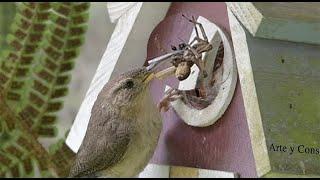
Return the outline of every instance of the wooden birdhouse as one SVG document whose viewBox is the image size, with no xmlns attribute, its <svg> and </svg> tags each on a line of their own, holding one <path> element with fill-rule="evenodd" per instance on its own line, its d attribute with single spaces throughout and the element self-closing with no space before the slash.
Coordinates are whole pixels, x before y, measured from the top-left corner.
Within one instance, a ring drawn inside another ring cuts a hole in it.
<svg viewBox="0 0 320 180">
<path fill-rule="evenodd" d="M 155 58 L 171 51 L 171 45 L 177 46 L 183 40 L 188 43 L 195 35 L 193 24 L 185 20 L 181 15 L 194 16 L 203 26 L 213 47 L 212 52 L 207 54 L 204 59 L 213 77 L 212 69 L 223 67 L 218 74 L 221 84 L 217 85 L 216 95 L 210 106 L 201 109 L 191 108 L 178 101 L 172 102 L 170 110 L 162 114 L 164 124 L 157 148 L 149 164 L 139 177 L 309 177 L 320 176 L 320 90 L 320 63 L 320 3 L 234 2 L 160 2 L 156 3 L 146 2 L 111 2 L 107 3 L 109 19 L 115 26 L 104 54 L 70 131 L 65 143 L 76 153 L 84 137 L 93 104 L 102 88 L 110 79 L 131 68 L 147 64 L 149 60 Z M 189 79 L 180 82 L 173 76 L 162 81 L 154 80 L 151 85 L 151 91 L 155 103 L 159 103 L 168 88 L 173 87 L 189 89 L 195 86 L 198 76 L 197 68 L 193 68 Z"/>
</svg>

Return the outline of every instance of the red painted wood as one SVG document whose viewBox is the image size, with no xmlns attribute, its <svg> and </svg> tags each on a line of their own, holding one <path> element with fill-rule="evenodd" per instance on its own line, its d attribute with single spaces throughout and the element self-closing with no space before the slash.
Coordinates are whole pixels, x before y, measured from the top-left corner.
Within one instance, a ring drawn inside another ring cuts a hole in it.
<svg viewBox="0 0 320 180">
<path fill-rule="evenodd" d="M 171 108 L 168 112 L 162 114 L 164 125 L 157 148 L 151 161 L 152 163 L 174 165 L 237 172 L 243 177 L 257 177 L 256 173 L 250 140 L 241 90 L 239 80 L 236 87 L 235 93 L 230 105 L 223 116 L 213 125 L 205 128 L 198 128 L 189 126 L 182 121 Z M 150 37 L 148 44 L 147 60 L 171 51 L 170 45 L 177 45 L 181 42 L 178 37 L 188 42 L 193 27 L 191 23 L 184 19 L 180 14 L 183 13 L 190 17 L 193 15 L 197 17 L 200 15 L 206 18 L 225 30 L 230 33 L 226 7 L 225 3 L 219 2 L 193 3 L 174 2 L 171 6 L 168 11 L 166 18 L 156 27 Z M 173 77 L 163 82 L 154 79 L 151 85 L 152 92 L 155 103 L 158 103 L 163 96 L 164 92 L 165 84 L 175 87 L 178 87 L 178 81 Z"/>
</svg>

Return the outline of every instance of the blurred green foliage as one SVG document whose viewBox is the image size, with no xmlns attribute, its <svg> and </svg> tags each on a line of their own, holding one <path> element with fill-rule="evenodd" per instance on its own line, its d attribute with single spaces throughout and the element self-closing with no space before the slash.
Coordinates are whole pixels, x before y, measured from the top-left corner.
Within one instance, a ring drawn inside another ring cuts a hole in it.
<svg viewBox="0 0 320 180">
<path fill-rule="evenodd" d="M 13 3 L 0 3 L 0 6 L 0 110 L 0 177 L 35 177 L 38 171 L 41 177 L 67 176 L 74 154 L 66 145 L 63 138 L 50 147 L 50 152 L 47 152 L 44 148 L 38 141 L 38 137 L 55 137 L 57 133 L 56 123 L 57 121 L 57 112 L 63 108 L 63 98 L 68 94 L 68 84 L 70 81 L 70 72 L 73 68 L 75 59 L 78 55 L 80 46 L 83 44 L 89 16 L 89 11 L 90 3 L 84 2 L 52 2 L 38 3 L 27 2 Z"/>
</svg>

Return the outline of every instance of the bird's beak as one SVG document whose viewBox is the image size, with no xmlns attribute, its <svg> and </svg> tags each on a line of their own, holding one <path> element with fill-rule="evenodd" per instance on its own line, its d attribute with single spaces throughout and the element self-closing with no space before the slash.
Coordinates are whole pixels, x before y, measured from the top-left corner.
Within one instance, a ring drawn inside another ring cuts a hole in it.
<svg viewBox="0 0 320 180">
<path fill-rule="evenodd" d="M 156 78 L 159 79 L 163 79 L 169 76 L 173 75 L 176 69 L 176 67 L 172 66 L 163 70 L 162 70 L 158 72 L 152 72 L 154 71 L 154 67 L 148 66 L 147 69 L 148 71 L 143 81 L 145 83 L 149 83 L 152 79 Z"/>
<path fill-rule="evenodd" d="M 152 71 L 148 71 L 145 76 L 143 80 L 143 81 L 144 84 L 148 84 L 153 78 L 154 80 L 155 75 Z"/>
</svg>

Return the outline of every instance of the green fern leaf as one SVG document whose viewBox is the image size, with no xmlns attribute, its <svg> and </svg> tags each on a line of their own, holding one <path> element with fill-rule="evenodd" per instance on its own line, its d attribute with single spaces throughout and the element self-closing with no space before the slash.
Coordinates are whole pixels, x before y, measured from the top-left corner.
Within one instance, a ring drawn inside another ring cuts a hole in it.
<svg viewBox="0 0 320 180">
<path fill-rule="evenodd" d="M 64 176 L 68 174 L 70 166 L 75 155 L 62 140 L 52 146 L 54 150 L 51 150 L 50 154 L 44 150 L 37 140 L 38 137 L 54 137 L 57 133 L 56 123 L 57 121 L 56 113 L 63 108 L 63 97 L 67 95 L 68 91 L 68 84 L 71 78 L 70 73 L 74 66 L 74 61 L 79 53 L 79 49 L 84 41 L 84 37 L 87 27 L 89 3 L 24 3 L 17 3 L 15 10 L 16 14 L 10 27 L 10 34 L 6 36 L 6 40 L 7 48 L 1 49 L 0 68 L 0 91 L 1 95 L 0 110 L 0 177 L 33 177 L 35 170 L 35 166 L 39 167 L 42 176 L 47 177 L 52 176 L 52 167 L 59 176 Z M 0 33 L 6 32 L 1 30 Z"/>
</svg>

